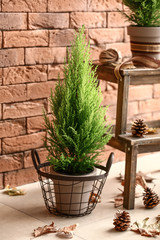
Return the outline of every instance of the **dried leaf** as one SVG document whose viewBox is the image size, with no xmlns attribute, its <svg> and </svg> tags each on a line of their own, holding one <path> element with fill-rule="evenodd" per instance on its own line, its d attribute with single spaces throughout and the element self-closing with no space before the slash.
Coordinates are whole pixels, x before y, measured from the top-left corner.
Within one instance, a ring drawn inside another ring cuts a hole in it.
<svg viewBox="0 0 160 240">
<path fill-rule="evenodd" d="M 120 172 L 118 177 L 115 177 L 121 182 L 123 179 L 124 181 L 124 175 L 121 173 Z"/>
<path fill-rule="evenodd" d="M 58 229 L 58 232 L 64 232 L 66 234 L 71 232 L 75 230 L 78 225 L 79 224 L 75 224 L 62 228 Z"/>
<path fill-rule="evenodd" d="M 121 185 L 124 186 L 125 182 L 124 180 L 121 180 Z"/>
<path fill-rule="evenodd" d="M 123 197 L 117 197 L 113 200 L 108 201 L 111 203 L 114 203 L 115 208 L 119 207 L 123 205 Z"/>
<path fill-rule="evenodd" d="M 140 185 L 143 189 L 147 188 L 147 185 L 145 180 L 143 176 L 139 175 L 136 175 L 136 185 Z M 121 182 L 122 187 L 123 185 L 124 187 L 125 182 L 123 179 Z"/>
<path fill-rule="evenodd" d="M 139 171 L 136 175 L 138 176 L 142 176 L 145 180 L 147 182 L 151 183 L 155 178 L 152 177 L 151 174 L 147 173 L 149 174 L 142 173 L 144 172 Z"/>
<path fill-rule="evenodd" d="M 157 235 L 160 235 L 160 222 L 158 221 L 155 222 L 155 223 L 147 225 L 147 222 L 149 218 L 145 218 L 142 222 L 143 223 L 136 222 L 135 221 L 131 227 L 131 230 L 142 235 L 143 236 L 149 237 L 153 237 Z"/>
<path fill-rule="evenodd" d="M 132 227 L 131 225 L 131 230 L 138 233 L 141 233 L 142 229 L 145 229 L 147 226 L 146 222 L 147 222 L 149 218 L 148 217 L 144 219 L 143 219 L 142 223 L 137 222 L 137 221 L 133 223 Z"/>
<path fill-rule="evenodd" d="M 155 230 L 151 231 L 143 229 L 141 230 L 141 234 L 142 236 L 151 237 L 155 237 L 153 236 L 160 235 L 156 233 L 158 232 Z"/>
<path fill-rule="evenodd" d="M 119 207 L 123 205 L 123 197 L 119 198 L 115 198 L 114 201 L 115 199 L 115 204 L 114 204 L 116 209 L 118 207 Z"/>
<path fill-rule="evenodd" d="M 37 229 L 34 229 L 33 236 L 36 237 L 40 236 L 44 234 L 51 233 L 56 233 L 57 231 L 57 230 L 54 225 L 54 223 L 53 221 L 50 225 L 46 225 L 42 227 L 38 227 Z"/>
<path fill-rule="evenodd" d="M 101 198 L 98 194 L 92 193 L 91 192 L 89 199 L 89 203 L 96 203 L 96 202 L 100 203 L 101 202 Z"/>
<path fill-rule="evenodd" d="M 140 185 L 136 185 L 135 192 L 135 198 L 137 198 L 142 197 L 144 192 L 144 187 L 143 189 Z M 124 194 L 124 188 L 123 190 L 119 188 L 117 189 L 121 191 L 121 193 L 116 196 L 118 197 L 125 195 Z"/>
<path fill-rule="evenodd" d="M 142 176 L 145 180 L 146 182 L 150 182 L 151 183 L 155 178 L 154 179 L 151 175 L 151 173 L 146 174 L 140 171 L 138 172 L 137 172 L 136 176 Z M 117 178 L 117 179 L 123 183 L 121 183 L 124 187 L 124 176 L 121 172 Z"/>
<path fill-rule="evenodd" d="M 70 238 L 68 239 L 73 238 L 73 231 L 77 228 L 78 224 L 74 224 L 63 228 L 58 229 L 57 234 L 59 236 L 62 238 Z"/>
<path fill-rule="evenodd" d="M 159 231 L 159 235 L 160 233 L 160 221 L 158 220 L 154 223 L 149 225 L 151 230 L 153 229 L 154 230 Z"/>
<path fill-rule="evenodd" d="M 117 195 L 114 199 L 109 201 L 110 203 L 114 203 L 114 207 L 116 208 L 122 206 L 123 204 L 123 200 L 124 190 L 123 190 L 119 188 L 117 189 L 122 192 L 119 194 L 117 194 Z M 137 185 L 135 191 L 135 198 L 138 198 L 143 196 L 144 189 L 139 185 Z"/>
<path fill-rule="evenodd" d="M 156 128 L 147 128 L 147 134 L 154 134 L 158 133 L 158 130 L 160 129 Z"/>
<path fill-rule="evenodd" d="M 20 189 L 15 188 L 17 187 L 11 188 L 10 185 L 7 185 L 4 190 L 4 193 L 9 195 L 10 196 L 24 195 L 25 194 L 24 190 Z"/>
<path fill-rule="evenodd" d="M 145 181 L 144 177 L 140 175 L 136 175 L 136 185 L 139 185 L 144 189 L 148 188 L 147 187 L 146 181 Z"/>
<path fill-rule="evenodd" d="M 46 234 L 51 233 L 57 233 L 58 236 L 62 238 L 73 238 L 73 232 L 76 228 L 78 225 L 79 224 L 74 224 L 67 227 L 61 228 L 57 230 L 58 229 L 54 226 L 54 222 L 53 221 L 50 225 L 46 225 L 42 227 L 38 227 L 37 229 L 34 229 L 33 236 L 36 237 Z"/>
</svg>

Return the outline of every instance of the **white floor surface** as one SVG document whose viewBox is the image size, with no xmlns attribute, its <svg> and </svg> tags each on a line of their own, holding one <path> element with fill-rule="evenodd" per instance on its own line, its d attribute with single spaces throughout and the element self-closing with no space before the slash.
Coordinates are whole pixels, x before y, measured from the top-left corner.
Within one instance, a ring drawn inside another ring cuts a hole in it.
<svg viewBox="0 0 160 240">
<path fill-rule="evenodd" d="M 73 240 L 98 240 L 115 239 L 132 240 L 148 239 L 147 237 L 143 237 L 129 230 L 122 232 L 118 232 L 114 230 L 113 221 L 114 216 L 117 210 L 114 206 L 114 204 L 109 202 L 111 200 L 120 192 L 117 188 L 122 188 L 119 181 L 116 178 L 120 172 L 124 174 L 124 162 L 123 162 L 113 164 L 110 173 L 103 190 L 101 203 L 98 203 L 96 207 L 91 214 L 83 217 L 73 217 L 71 218 L 55 216 L 49 213 L 45 207 L 40 187 L 39 182 L 18 187 L 25 190 L 26 194 L 23 196 L 9 196 L 0 191 L 0 240 L 30 240 L 35 238 L 32 235 L 33 230 L 38 227 L 49 224 L 53 221 L 58 228 L 70 225 L 71 224 L 78 223 L 79 227 L 75 230 Z M 138 162 L 137 171 L 141 171 L 145 173 L 152 173 L 152 176 L 156 177 L 153 183 L 148 186 L 153 187 L 155 183 L 154 191 L 160 196 L 160 154 L 152 154 L 147 156 L 138 158 Z M 142 197 L 136 199 L 135 209 L 129 211 L 132 223 L 137 220 L 140 221 L 147 217 L 150 217 L 150 222 L 155 221 L 155 217 L 160 213 L 160 205 L 150 210 L 144 208 Z M 51 233 L 34 239 L 39 240 L 47 240 L 60 239 L 55 233 Z M 123 209 L 121 206 L 119 209 Z"/>
</svg>

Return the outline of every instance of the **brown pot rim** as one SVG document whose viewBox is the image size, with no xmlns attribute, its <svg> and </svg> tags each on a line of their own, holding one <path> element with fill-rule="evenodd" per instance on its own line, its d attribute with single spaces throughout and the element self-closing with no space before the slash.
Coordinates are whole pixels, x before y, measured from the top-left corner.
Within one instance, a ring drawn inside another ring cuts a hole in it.
<svg viewBox="0 0 160 240">
<path fill-rule="evenodd" d="M 130 25 L 132 26 L 127 26 L 127 31 L 128 35 L 138 37 L 147 37 L 156 38 L 160 38 L 160 27 L 146 27 L 134 26 Z M 140 28 L 140 32 L 139 30 Z"/>
</svg>

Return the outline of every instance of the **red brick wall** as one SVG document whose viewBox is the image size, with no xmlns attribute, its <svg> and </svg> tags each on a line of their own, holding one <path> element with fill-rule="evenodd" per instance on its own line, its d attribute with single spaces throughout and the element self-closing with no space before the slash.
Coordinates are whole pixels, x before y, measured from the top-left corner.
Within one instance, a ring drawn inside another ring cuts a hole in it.
<svg viewBox="0 0 160 240">
<path fill-rule="evenodd" d="M 42 139 L 45 135 L 43 124 L 42 109 L 45 108 L 50 113 L 48 98 L 50 94 L 50 87 L 54 89 L 57 77 L 59 71 L 62 77 L 62 69 L 66 52 L 66 47 L 69 46 L 73 38 L 74 29 L 79 27 L 85 23 L 87 37 L 90 39 L 91 47 L 91 55 L 93 60 L 98 59 L 101 50 L 112 47 L 116 48 L 121 52 L 123 57 L 130 57 L 130 50 L 125 27 L 127 25 L 122 16 L 116 9 L 122 9 L 121 0 L 16 0 L 0 0 L 0 155 L 0 188 L 3 188 L 6 184 L 17 185 L 23 184 L 37 180 L 37 175 L 33 167 L 31 159 L 31 149 L 37 149 L 43 162 L 46 157 L 46 152 L 44 148 Z M 144 116 L 147 120 L 159 116 L 159 110 L 158 101 L 160 97 L 160 87 L 150 86 L 145 86 L 145 97 L 144 94 L 144 86 L 138 86 L 131 89 L 129 108 L 129 119 L 133 119 L 133 114 Z M 115 117 L 116 101 L 116 85 L 103 82 L 101 84 L 104 97 L 103 104 L 111 104 L 108 113 L 110 118 L 114 121 Z M 106 152 L 110 152 L 110 148 L 106 146 Z M 119 151 L 117 155 L 119 158 Z"/>
</svg>

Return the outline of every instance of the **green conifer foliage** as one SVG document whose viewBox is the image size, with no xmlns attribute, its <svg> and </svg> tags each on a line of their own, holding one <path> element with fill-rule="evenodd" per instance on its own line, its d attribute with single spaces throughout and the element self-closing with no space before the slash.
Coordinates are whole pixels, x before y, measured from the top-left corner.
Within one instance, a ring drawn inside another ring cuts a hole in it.
<svg viewBox="0 0 160 240">
<path fill-rule="evenodd" d="M 45 145 L 49 153 L 48 160 L 53 164 L 56 171 L 69 174 L 81 174 L 90 172 L 97 161 L 97 157 L 101 152 L 104 146 L 109 140 L 111 138 L 110 131 L 110 124 L 106 125 L 105 117 L 106 109 L 100 106 L 102 97 L 99 87 L 97 87 L 97 79 L 95 75 L 95 70 L 92 69 L 92 64 L 90 60 L 90 46 L 86 42 L 84 34 L 84 27 L 82 27 L 79 32 L 75 34 L 75 39 L 70 51 L 68 51 L 68 64 L 65 64 L 64 71 L 64 81 L 62 82 L 59 80 L 54 93 L 51 93 L 50 102 L 52 114 L 52 118 L 51 122 L 45 113 L 44 114 L 45 124 L 47 133 L 47 137 L 45 141 Z"/>
<path fill-rule="evenodd" d="M 160 0 L 123 0 L 124 5 L 126 5 L 132 11 L 127 14 L 125 14 L 125 15 L 131 23 L 134 23 L 139 26 L 144 27 L 155 27 L 160 26 Z"/>
</svg>

